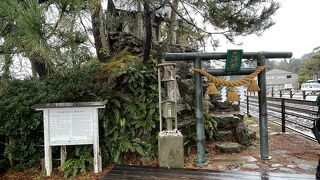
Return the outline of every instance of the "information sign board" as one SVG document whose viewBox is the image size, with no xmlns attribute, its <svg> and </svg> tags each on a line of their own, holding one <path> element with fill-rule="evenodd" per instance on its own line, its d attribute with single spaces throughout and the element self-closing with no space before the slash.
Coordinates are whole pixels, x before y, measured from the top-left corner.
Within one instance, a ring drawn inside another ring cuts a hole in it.
<svg viewBox="0 0 320 180">
<path fill-rule="evenodd" d="M 93 144 L 93 115 L 95 109 L 91 108 L 86 108 L 77 107 L 73 108 L 64 108 L 54 109 L 50 110 L 49 117 L 49 141 L 50 145 L 68 145 L 89 144 Z"/>
<path fill-rule="evenodd" d="M 52 170 L 52 146 L 61 146 L 61 164 L 65 163 L 66 155 L 66 145 L 74 145 L 93 144 L 93 152 L 94 172 L 97 173 L 101 171 L 102 169 L 101 157 L 99 153 L 99 139 L 98 116 L 98 109 L 106 107 L 104 102 L 80 102 L 78 103 L 58 103 L 38 104 L 33 106 L 34 109 L 43 111 L 44 131 L 45 164 L 46 175 L 50 177 Z"/>
</svg>

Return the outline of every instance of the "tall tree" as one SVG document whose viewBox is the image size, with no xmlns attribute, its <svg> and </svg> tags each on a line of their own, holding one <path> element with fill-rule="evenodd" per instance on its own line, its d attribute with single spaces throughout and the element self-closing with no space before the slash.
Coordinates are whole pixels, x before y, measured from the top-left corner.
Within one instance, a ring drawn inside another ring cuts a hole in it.
<svg viewBox="0 0 320 180">
<path fill-rule="evenodd" d="M 172 2 L 172 6 L 170 18 L 168 32 L 168 40 L 167 40 L 169 44 L 175 44 L 176 42 L 175 43 L 175 38 L 174 33 L 175 35 L 175 29 L 177 25 L 177 21 L 176 14 L 175 10 L 178 10 L 179 1 L 177 0 L 173 0 Z"/>
<path fill-rule="evenodd" d="M 145 32 L 144 49 L 144 53 L 143 60 L 146 61 L 148 60 L 151 52 L 152 44 L 152 17 L 151 17 L 153 13 L 150 9 L 149 2 L 148 0 L 143 0 L 144 12 L 144 16 Z"/>
<path fill-rule="evenodd" d="M 300 60 L 302 59 L 296 59 L 292 58 L 294 59 L 290 59 L 289 63 L 290 67 L 290 71 L 296 73 L 298 73 L 301 66 L 302 61 Z"/>
<path fill-rule="evenodd" d="M 299 82 L 301 83 L 306 81 L 312 79 L 313 75 L 314 74 L 320 77 L 320 52 L 317 53 L 309 59 L 303 61 L 301 67 L 299 71 Z"/>
<path fill-rule="evenodd" d="M 0 1 L 0 37 L 3 41 L 0 44 L 0 49 L 6 50 L 2 54 L 0 51 L 0 56 L 4 56 L 8 54 L 12 57 L 18 55 L 29 59 L 33 70 L 41 77 L 56 69 L 64 68 L 79 64 L 86 59 L 87 56 L 90 56 L 89 48 L 85 43 L 88 39 L 84 31 L 79 28 L 82 24 L 81 15 L 87 5 L 80 1 L 57 0 L 47 1 L 27 0 L 13 0 L 11 1 Z M 10 62 L 6 60 L 5 63 Z"/>
<path fill-rule="evenodd" d="M 260 35 L 267 29 L 271 27 L 274 23 L 271 18 L 274 13 L 279 9 L 279 3 L 273 1 L 257 0 L 219 0 L 197 1 L 179 0 L 182 7 L 182 11 L 175 10 L 179 17 L 187 23 L 195 27 L 198 32 L 211 36 L 211 38 L 216 39 L 215 36 L 219 34 L 223 35 L 232 42 L 234 42 L 236 36 L 242 35 L 243 36 L 251 34 L 256 34 Z M 203 23 L 205 25 L 200 25 L 196 23 L 196 18 L 202 17 Z M 205 27 L 210 24 L 213 26 L 214 31 L 208 31 Z M 215 43 L 212 45 L 217 45 L 216 41 L 212 41 Z M 174 8 L 173 4 L 171 4 L 171 8 L 175 9 Z"/>
<path fill-rule="evenodd" d="M 95 44 L 96 53 L 98 58 L 100 62 L 106 62 L 108 59 L 108 57 L 112 51 L 112 48 L 109 41 L 108 32 L 106 28 L 105 19 L 105 15 L 102 7 L 101 2 L 100 0 L 95 3 L 93 12 L 91 16 L 92 28 Z M 108 0 L 108 10 L 110 15 L 114 14 L 114 8 L 115 10 L 114 4 L 112 0 Z"/>
<path fill-rule="evenodd" d="M 47 74 L 50 70 L 50 64 L 47 53 L 49 47 L 47 42 L 46 33 L 44 29 L 45 25 L 45 17 L 44 13 L 45 7 L 43 6 L 39 6 L 38 2 L 34 0 L 30 0 L 22 1 L 13 0 L 11 1 L 1 1 L 0 7 L 0 11 L 1 22 L 6 32 L 1 34 L 0 36 L 4 37 L 4 41 L 3 45 L 8 51 L 6 52 L 11 54 L 11 58 L 14 53 L 23 53 L 32 63 L 39 76 L 43 76 Z M 13 13 L 18 12 L 20 13 Z"/>
</svg>

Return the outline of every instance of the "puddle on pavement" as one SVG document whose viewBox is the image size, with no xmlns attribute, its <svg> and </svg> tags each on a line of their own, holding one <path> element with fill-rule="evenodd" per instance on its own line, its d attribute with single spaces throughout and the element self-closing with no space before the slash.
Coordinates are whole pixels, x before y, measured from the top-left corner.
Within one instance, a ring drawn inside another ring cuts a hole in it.
<svg viewBox="0 0 320 180">
<path fill-rule="evenodd" d="M 253 162 L 258 161 L 257 159 L 251 156 L 247 156 L 243 157 L 229 158 L 214 158 L 210 160 L 212 164 L 213 163 L 219 163 L 230 162 L 234 163 L 249 162 Z"/>
</svg>

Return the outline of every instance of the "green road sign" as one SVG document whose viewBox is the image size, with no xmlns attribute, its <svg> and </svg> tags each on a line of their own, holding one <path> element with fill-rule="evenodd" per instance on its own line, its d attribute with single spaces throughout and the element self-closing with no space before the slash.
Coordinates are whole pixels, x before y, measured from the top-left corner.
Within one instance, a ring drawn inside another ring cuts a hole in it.
<svg viewBox="0 0 320 180">
<path fill-rule="evenodd" d="M 241 63 L 242 62 L 243 50 L 227 50 L 227 55 L 226 64 L 225 68 L 226 72 L 236 72 L 240 71 Z"/>
</svg>

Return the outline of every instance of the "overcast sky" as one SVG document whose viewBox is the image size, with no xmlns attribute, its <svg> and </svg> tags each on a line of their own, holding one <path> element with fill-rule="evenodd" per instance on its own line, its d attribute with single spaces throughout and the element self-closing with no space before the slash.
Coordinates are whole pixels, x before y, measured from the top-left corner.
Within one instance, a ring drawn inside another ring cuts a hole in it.
<svg viewBox="0 0 320 180">
<path fill-rule="evenodd" d="M 243 45 L 239 46 L 234 45 L 229 43 L 224 39 L 220 40 L 221 46 L 215 50 L 219 52 L 224 52 L 228 49 L 236 49 L 234 48 L 242 49 L 247 52 L 266 51 L 291 51 L 294 58 L 300 58 L 304 54 L 311 52 L 316 47 L 320 46 L 320 0 L 278 0 L 281 4 L 281 8 L 277 12 L 273 19 L 276 23 L 260 37 L 253 35 L 242 38 L 236 38 L 239 40 L 236 42 L 243 42 Z M 212 48 L 208 47 L 207 46 L 206 51 L 212 51 Z"/>
</svg>

